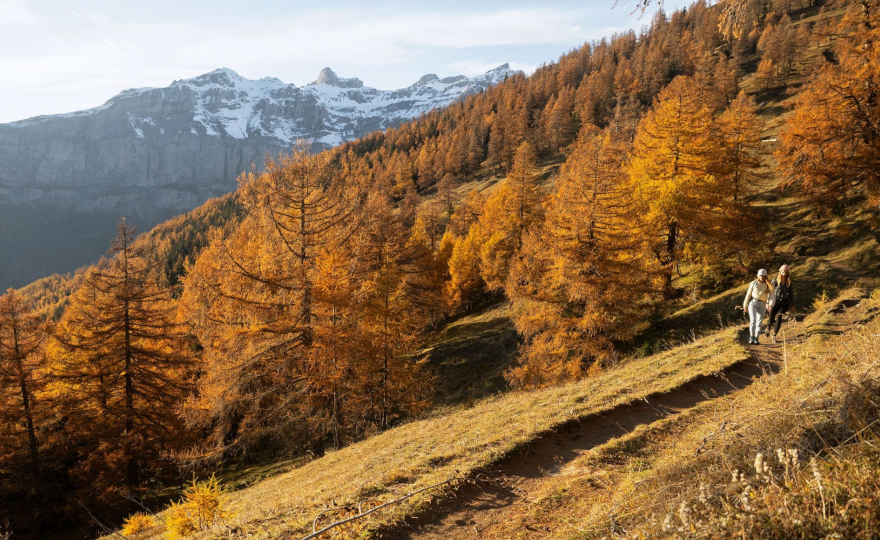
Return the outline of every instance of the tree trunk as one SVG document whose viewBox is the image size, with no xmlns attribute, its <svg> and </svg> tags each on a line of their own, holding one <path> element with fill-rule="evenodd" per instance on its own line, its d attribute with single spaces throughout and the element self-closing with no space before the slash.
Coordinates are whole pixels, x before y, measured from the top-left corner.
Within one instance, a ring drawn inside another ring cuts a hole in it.
<svg viewBox="0 0 880 540">
<path fill-rule="evenodd" d="M 35 487 L 39 483 L 40 471 L 40 465 L 38 451 L 38 442 L 36 437 L 33 419 L 33 414 L 22 363 L 20 357 L 17 360 L 18 367 L 20 388 L 26 419 L 26 425 L 28 433 L 32 473 Z"/>
<path fill-rule="evenodd" d="M 35 432 L 32 409 L 30 399 L 30 395 L 28 391 L 21 349 L 19 342 L 18 325 L 15 314 L 13 312 L 13 345 L 19 379 L 19 383 L 23 406 L 26 418 L 26 425 L 28 433 L 32 473 L 35 487 L 39 484 L 40 468 L 38 450 L 38 444 Z"/>
<path fill-rule="evenodd" d="M 132 447 L 132 441 L 134 426 L 134 395 L 132 371 L 131 323 L 128 301 L 124 308 L 124 331 L 125 349 L 124 353 L 125 387 L 125 439 L 124 450 L 126 457 L 126 481 L 128 486 L 132 488 L 139 486 L 139 474 L 137 458 Z"/>
</svg>

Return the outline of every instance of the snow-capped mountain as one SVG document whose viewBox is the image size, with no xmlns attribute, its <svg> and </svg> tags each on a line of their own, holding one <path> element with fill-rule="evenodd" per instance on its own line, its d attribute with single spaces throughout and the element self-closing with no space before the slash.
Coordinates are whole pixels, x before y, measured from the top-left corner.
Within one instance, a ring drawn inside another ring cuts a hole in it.
<svg viewBox="0 0 880 540">
<path fill-rule="evenodd" d="M 504 80 L 514 72 L 505 64 L 482 75 L 470 78 L 462 76 L 442 78 L 429 73 L 407 88 L 389 91 L 365 87 L 358 78 L 339 78 L 329 67 L 322 70 L 316 81 L 301 87 L 272 78 L 250 80 L 225 67 L 191 79 L 174 81 L 169 87 L 132 89 L 121 92 L 100 107 L 72 113 L 37 117 L 0 126 L 0 201 L 24 201 L 48 197 L 58 203 L 72 203 L 81 208 L 110 208 L 151 203 L 145 196 L 157 188 L 166 188 L 158 195 L 160 205 L 181 210 L 192 208 L 207 197 L 234 189 L 236 176 L 265 155 L 287 147 L 298 137 L 312 140 L 317 151 L 377 130 L 392 126 L 438 107 L 442 107 Z"/>
<path fill-rule="evenodd" d="M 82 227 L 60 231 L 65 234 L 99 235 L 101 250 L 84 260 L 92 260 L 106 248 L 105 234 L 88 227 L 102 213 L 105 224 L 122 215 L 136 218 L 144 229 L 172 215 L 194 208 L 209 198 L 233 191 L 239 173 L 260 165 L 266 153 L 275 154 L 299 137 L 313 140 L 315 150 L 331 147 L 378 129 L 389 127 L 438 107 L 442 107 L 499 82 L 515 72 L 506 64 L 477 77 L 425 75 L 409 87 L 396 90 L 381 90 L 365 87 L 359 78 L 341 78 L 326 67 L 314 82 L 299 87 L 274 78 L 248 80 L 226 67 L 194 78 L 175 81 L 166 88 L 145 88 L 125 90 L 97 108 L 65 114 L 42 116 L 0 125 L 0 284 L 3 288 L 4 263 L 5 236 L 14 234 L 6 222 L 16 213 L 15 230 L 43 231 L 46 227 L 45 215 L 77 214 L 64 222 L 77 221 Z M 73 268 L 51 268 L 62 272 Z"/>
</svg>

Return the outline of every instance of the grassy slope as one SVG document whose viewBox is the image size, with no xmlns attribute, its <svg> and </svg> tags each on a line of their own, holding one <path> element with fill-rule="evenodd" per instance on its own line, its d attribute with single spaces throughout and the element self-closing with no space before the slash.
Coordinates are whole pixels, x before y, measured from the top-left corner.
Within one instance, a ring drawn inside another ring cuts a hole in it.
<svg viewBox="0 0 880 540">
<path fill-rule="evenodd" d="M 294 536 L 308 532 L 313 518 L 331 501 L 340 504 L 356 502 L 367 497 L 379 501 L 395 498 L 399 494 L 455 476 L 467 476 L 495 462 L 533 440 L 540 434 L 569 420 L 611 409 L 615 406 L 678 387 L 700 375 L 713 373 L 746 358 L 745 349 L 737 343 L 735 329 L 723 329 L 695 342 L 670 351 L 625 363 L 596 377 L 562 387 L 527 393 L 511 393 L 499 398 L 485 400 L 451 414 L 412 422 L 327 455 L 304 466 L 231 494 L 229 503 L 236 516 L 228 526 L 242 533 L 254 534 L 253 538 L 272 538 Z M 393 521 L 429 502 L 439 492 L 428 492 L 372 519 L 372 526 Z"/>
<path fill-rule="evenodd" d="M 803 458 L 836 442 L 827 427 L 840 413 L 840 401 L 848 386 L 870 374 L 876 377 L 880 366 L 876 360 L 880 322 L 863 325 L 880 314 L 880 299 L 866 300 L 854 308 L 846 309 L 867 295 L 865 289 L 848 289 L 827 307 L 804 320 L 805 334 L 787 347 L 785 370 L 772 377 L 765 377 L 737 393 L 703 403 L 676 415 L 643 427 L 610 442 L 570 464 L 559 476 L 529 495 L 531 500 L 490 531 L 483 531 L 484 538 L 512 538 L 520 531 L 547 531 L 540 538 L 602 538 L 612 534 L 661 534 L 659 524 L 672 514 L 673 536 L 682 524 L 677 512 L 682 502 L 698 498 L 700 489 L 717 497 L 727 492 L 733 470 L 750 471 L 757 452 L 771 458 L 777 448 L 797 448 Z M 864 348 L 866 339 L 872 342 L 873 349 Z M 848 327 L 849 333 L 836 335 Z M 855 354 L 840 354 L 848 349 Z"/>
</svg>

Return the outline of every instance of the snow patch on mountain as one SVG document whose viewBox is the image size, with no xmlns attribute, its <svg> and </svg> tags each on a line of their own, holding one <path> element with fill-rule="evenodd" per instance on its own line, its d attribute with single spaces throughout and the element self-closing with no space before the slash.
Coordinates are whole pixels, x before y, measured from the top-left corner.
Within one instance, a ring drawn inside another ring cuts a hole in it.
<svg viewBox="0 0 880 540">
<path fill-rule="evenodd" d="M 323 69 L 315 81 L 303 86 L 287 84 L 276 78 L 248 79 L 228 68 L 223 68 L 192 78 L 175 81 L 167 88 L 142 88 L 125 90 L 100 107 L 85 111 L 26 120 L 14 124 L 24 125 L 52 118 L 91 115 L 103 110 L 125 106 L 133 101 L 158 100 L 165 102 L 184 102 L 191 111 L 191 121 L 179 131 L 204 136 L 243 139 L 256 136 L 270 138 L 286 144 L 298 138 L 308 138 L 324 148 L 354 139 L 374 129 L 381 129 L 418 116 L 433 109 L 444 106 L 500 82 L 517 72 L 504 64 L 477 77 L 454 76 L 440 79 L 436 74 L 425 75 L 409 87 L 396 90 L 381 90 L 363 86 L 361 79 L 340 77 L 329 68 Z M 144 139 L 159 130 L 144 130 L 143 123 L 155 128 L 163 119 L 136 118 L 129 112 L 129 121 L 137 139 Z M 297 111 L 307 111 L 318 117 L 306 126 Z"/>
</svg>

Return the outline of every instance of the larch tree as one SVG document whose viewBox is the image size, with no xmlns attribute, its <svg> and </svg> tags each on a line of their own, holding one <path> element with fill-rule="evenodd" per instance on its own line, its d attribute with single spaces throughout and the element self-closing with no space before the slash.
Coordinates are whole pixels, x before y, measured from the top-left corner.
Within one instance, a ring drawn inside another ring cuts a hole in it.
<svg viewBox="0 0 880 540">
<path fill-rule="evenodd" d="M 446 173 L 436 185 L 437 196 L 442 205 L 443 212 L 451 215 L 454 210 L 453 199 L 454 179 L 451 173 Z"/>
<path fill-rule="evenodd" d="M 517 149 L 513 163 L 506 180 L 493 192 L 487 200 L 480 218 L 480 244 L 481 272 L 485 283 L 490 290 L 501 290 L 507 278 L 510 262 L 522 245 L 523 238 L 529 227 L 540 219 L 542 198 L 536 166 L 536 157 L 534 148 L 528 142 L 524 142 Z"/>
<path fill-rule="evenodd" d="M 466 235 L 473 225 L 478 222 L 483 212 L 485 204 L 485 199 L 481 193 L 475 189 L 470 191 L 464 199 L 455 209 L 450 217 L 449 228 L 454 235 L 461 236 Z"/>
<path fill-rule="evenodd" d="M 421 311 L 427 314 L 431 326 L 434 327 L 446 312 L 444 298 L 444 288 L 448 275 L 448 256 L 443 254 L 442 237 L 434 219 L 435 210 L 435 202 L 427 204 L 427 209 L 419 216 L 410 232 L 407 247 L 411 261 L 407 283 L 408 292 Z"/>
<path fill-rule="evenodd" d="M 699 260 L 705 250 L 713 249 L 712 239 L 705 234 L 711 227 L 713 216 L 711 210 L 716 203 L 715 178 L 712 174 L 719 149 L 712 132 L 713 122 L 711 110 L 699 100 L 690 77 L 678 76 L 659 95 L 653 107 L 640 122 L 632 152 L 629 169 L 631 185 L 640 207 L 640 214 L 646 222 L 645 233 L 652 237 L 651 250 L 664 269 L 666 296 L 673 295 L 672 279 L 682 261 Z"/>
<path fill-rule="evenodd" d="M 464 237 L 455 237 L 448 231 L 441 243 L 441 249 L 451 247 L 448 260 L 449 270 L 449 278 L 445 288 L 446 303 L 452 311 L 469 312 L 483 296 L 485 287 L 480 268 L 481 231 L 479 223 L 475 223 Z"/>
<path fill-rule="evenodd" d="M 47 406 L 43 401 L 46 382 L 45 330 L 42 320 L 35 314 L 19 292 L 9 289 L 0 299 L 0 420 L 3 426 L 0 430 L 0 461 L 14 470 L 17 458 L 25 455 L 34 489 L 40 484 L 41 468 L 39 432 Z"/>
<path fill-rule="evenodd" d="M 614 142 L 608 133 L 593 128 L 582 132 L 560 173 L 556 190 L 550 198 L 544 223 L 526 235 L 521 254 L 512 265 L 505 290 L 512 303 L 512 316 L 518 331 L 525 339 L 519 365 L 508 372 L 506 377 L 518 387 L 537 387 L 572 380 L 614 362 L 615 344 L 627 340 L 635 333 L 648 310 L 655 286 L 651 267 L 656 265 L 646 256 L 631 191 L 626 181 L 625 152 L 620 144 Z"/>
<path fill-rule="evenodd" d="M 764 58 L 759 63 L 754 77 L 758 80 L 762 89 L 766 89 L 772 86 L 776 79 L 777 73 L 777 69 L 772 59 L 768 58 Z"/>
<path fill-rule="evenodd" d="M 702 226 L 711 226 L 715 228 L 706 235 L 718 239 L 714 253 L 715 257 L 735 256 L 742 267 L 747 266 L 748 257 L 754 252 L 762 233 L 761 221 L 749 201 L 749 196 L 755 193 L 759 183 L 765 176 L 760 172 L 763 165 L 763 153 L 761 134 L 761 125 L 757 113 L 757 106 L 753 98 L 741 92 L 723 113 L 715 119 L 716 139 L 722 148 L 716 159 L 714 174 L 716 181 L 712 186 L 716 190 L 714 219 L 704 222 Z"/>
<path fill-rule="evenodd" d="M 341 421 L 334 409 L 335 373 L 345 373 L 350 359 L 341 354 L 331 328 L 339 329 L 341 304 L 335 305 L 331 294 L 322 300 L 317 294 L 322 279 L 344 280 L 353 271 L 345 244 L 355 228 L 354 212 L 358 189 L 346 189 L 332 169 L 332 153 L 312 155 L 306 142 L 298 142 L 291 153 L 267 162 L 265 173 L 243 175 L 240 190 L 248 215 L 238 229 L 224 237 L 215 239 L 190 269 L 181 303 L 206 351 L 206 373 L 200 397 L 187 408 L 190 424 L 211 427 L 214 434 L 204 457 L 217 458 L 270 440 L 294 449 L 304 446 L 319 455 Z"/>
<path fill-rule="evenodd" d="M 425 405 L 426 381 L 421 372 L 421 363 L 414 357 L 418 343 L 418 330 L 425 324 L 425 316 L 415 294 L 416 278 L 423 269 L 420 265 L 432 256 L 423 236 L 412 238 L 401 220 L 399 212 L 394 212 L 386 195 L 376 194 L 367 201 L 363 209 L 364 219 L 352 242 L 356 246 L 357 276 L 358 284 L 354 299 L 356 305 L 360 344 L 355 375 L 362 380 L 359 393 L 366 401 L 359 407 L 368 423 L 385 430 L 401 415 L 415 412 Z"/>
<path fill-rule="evenodd" d="M 147 478 L 146 472 L 159 472 L 169 467 L 165 454 L 180 448 L 187 438 L 178 414 L 180 404 L 190 392 L 195 363 L 191 343 L 184 329 L 176 320 L 176 311 L 169 290 L 159 286 L 151 275 L 151 268 L 143 249 L 135 241 L 135 230 L 124 219 L 119 222 L 117 238 L 112 242 L 108 259 L 89 272 L 74 295 L 54 334 L 61 347 L 56 375 L 65 385 L 68 404 L 74 404 L 67 413 L 77 432 L 85 436 L 79 469 L 81 474 L 96 479 L 95 486 L 109 494 L 115 487 L 140 488 Z"/>
<path fill-rule="evenodd" d="M 862 0 L 851 5 L 838 30 L 839 37 L 835 44 L 836 62 L 826 61 L 798 95 L 793 114 L 786 119 L 776 154 L 779 170 L 785 175 L 787 184 L 797 186 L 821 208 L 827 210 L 846 203 L 860 189 L 877 204 L 880 199 L 880 4 L 875 0 Z"/>
</svg>

